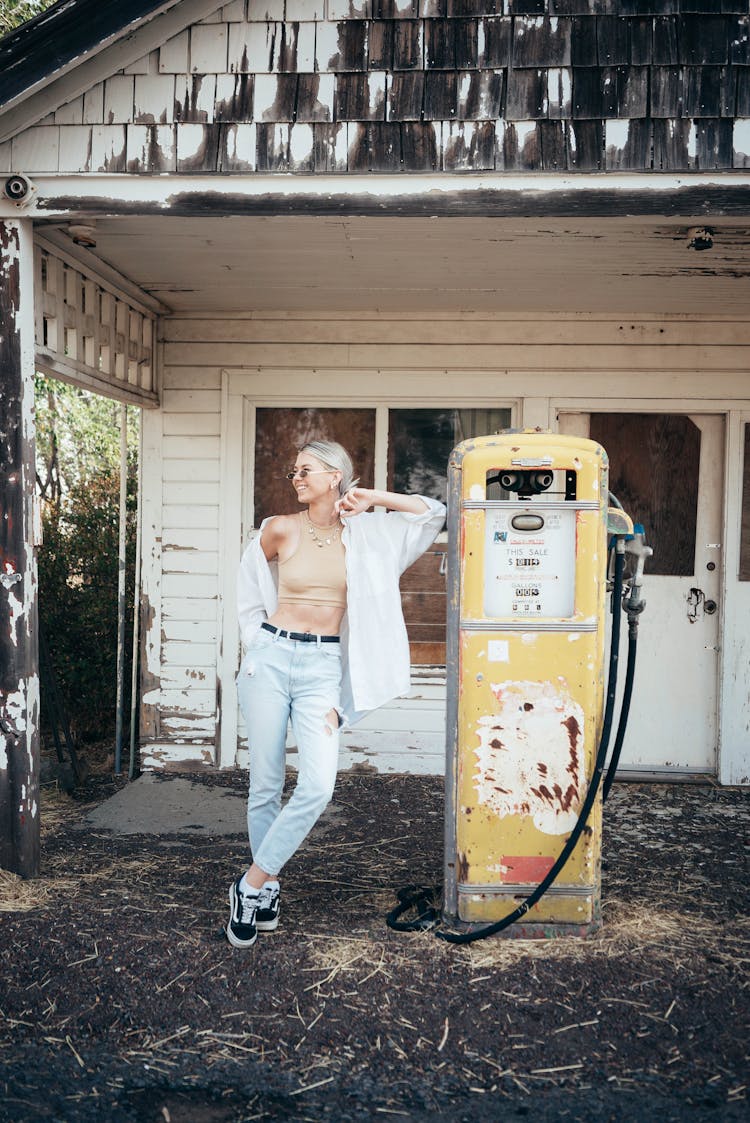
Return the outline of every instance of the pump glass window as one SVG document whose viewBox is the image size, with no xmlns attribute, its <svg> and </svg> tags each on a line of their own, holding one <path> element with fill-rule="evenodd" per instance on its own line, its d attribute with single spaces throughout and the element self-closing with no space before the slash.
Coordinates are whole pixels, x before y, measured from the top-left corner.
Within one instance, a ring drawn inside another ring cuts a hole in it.
<svg viewBox="0 0 750 1123">
<path fill-rule="evenodd" d="M 511 423 L 511 409 L 394 409 L 389 411 L 388 456 L 388 490 L 419 493 L 445 502 L 447 493 L 447 465 L 451 451 L 460 441 L 472 437 L 488 435 L 509 427 Z M 445 574 L 446 544 L 438 542 L 403 575 L 401 583 L 402 599 L 413 664 L 441 664 L 445 662 L 445 630 L 446 608 Z"/>
</svg>

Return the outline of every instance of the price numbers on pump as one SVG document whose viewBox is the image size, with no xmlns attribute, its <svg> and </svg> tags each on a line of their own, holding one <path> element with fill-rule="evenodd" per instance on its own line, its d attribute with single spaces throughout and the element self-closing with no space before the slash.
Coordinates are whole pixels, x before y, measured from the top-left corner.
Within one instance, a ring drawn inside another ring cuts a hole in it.
<svg viewBox="0 0 750 1123">
<path fill-rule="evenodd" d="M 575 511 L 526 512 L 511 508 L 507 510 L 486 510 L 484 575 L 485 579 L 484 610 L 487 616 L 529 620 L 531 628 L 534 620 L 572 616 L 574 611 L 575 587 Z"/>
</svg>

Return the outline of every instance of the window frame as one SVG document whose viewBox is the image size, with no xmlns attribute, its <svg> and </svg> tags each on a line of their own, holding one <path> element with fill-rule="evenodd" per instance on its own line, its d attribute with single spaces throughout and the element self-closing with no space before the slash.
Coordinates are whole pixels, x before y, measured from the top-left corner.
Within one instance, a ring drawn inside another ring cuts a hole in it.
<svg viewBox="0 0 750 1123">
<path fill-rule="evenodd" d="M 333 397 L 329 395 L 306 401 L 302 395 L 284 397 L 267 395 L 250 397 L 243 392 L 243 434 L 242 445 L 244 458 L 242 513 L 242 536 L 244 541 L 250 531 L 256 529 L 254 494 L 254 454 L 256 435 L 256 410 L 269 408 L 288 409 L 323 408 L 367 409 L 375 411 L 374 471 L 374 488 L 387 491 L 388 453 L 388 423 L 390 410 L 471 408 L 476 409 L 506 409 L 510 411 L 511 427 L 517 426 L 521 407 L 521 399 L 508 397 L 471 396 L 467 402 L 467 395 L 439 395 L 426 406 L 423 399 L 411 395 L 387 400 L 344 395 Z M 436 541 L 447 541 L 447 532 L 443 531 Z"/>
</svg>

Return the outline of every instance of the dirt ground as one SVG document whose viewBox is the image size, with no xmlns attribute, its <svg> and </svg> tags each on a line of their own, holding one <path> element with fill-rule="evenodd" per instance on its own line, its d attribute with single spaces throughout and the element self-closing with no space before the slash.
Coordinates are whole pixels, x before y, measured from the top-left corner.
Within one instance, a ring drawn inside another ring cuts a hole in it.
<svg viewBox="0 0 750 1123">
<path fill-rule="evenodd" d="M 246 952 L 231 949 L 224 937 L 227 885 L 247 861 L 245 837 L 127 836 L 74 828 L 85 812 L 123 783 L 95 777 L 73 798 L 48 793 L 44 802 L 43 879 L 26 883 L 0 876 L 0 1119 L 180 1123 L 289 1119 L 349 1121 L 397 1117 L 420 1121 L 445 1120 L 746 1120 L 748 1112 L 748 793 L 705 786 L 615 786 L 605 812 L 602 932 L 586 941 L 488 940 L 460 949 L 424 933 L 396 934 L 383 924 L 399 885 L 442 881 L 443 784 L 436 778 L 348 774 L 340 777 L 332 813 L 285 872 L 282 925 Z M 191 778 L 244 791 L 243 774 Z"/>
</svg>

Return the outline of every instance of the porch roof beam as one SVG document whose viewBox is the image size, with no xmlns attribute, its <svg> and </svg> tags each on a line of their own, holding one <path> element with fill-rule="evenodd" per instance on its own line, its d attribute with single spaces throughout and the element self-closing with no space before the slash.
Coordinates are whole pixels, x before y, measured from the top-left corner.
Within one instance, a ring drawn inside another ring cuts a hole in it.
<svg viewBox="0 0 750 1123">
<path fill-rule="evenodd" d="M 212 177 L 209 184 L 204 176 L 44 175 L 33 178 L 36 190 L 30 211 L 38 216 L 89 218 L 107 215 L 161 214 L 172 216 L 285 215 L 362 215 L 484 217 L 624 217 L 645 216 L 682 217 L 746 217 L 750 211 L 750 176 L 746 173 L 606 175 L 555 176 L 490 174 L 458 176 L 240 176 Z M 11 203 L 0 203 L 0 218 L 17 212 Z"/>
<path fill-rule="evenodd" d="M 56 228 L 38 227 L 35 233 L 35 244 L 56 256 L 116 296 L 127 299 L 129 305 L 147 315 L 169 314 L 172 310 L 169 306 L 145 292 L 137 285 L 109 264 L 83 247 L 74 244 L 66 235 Z"/>
</svg>

